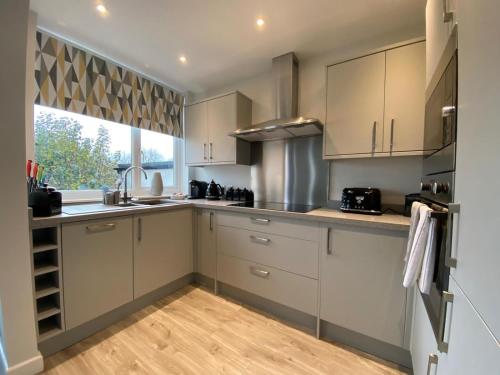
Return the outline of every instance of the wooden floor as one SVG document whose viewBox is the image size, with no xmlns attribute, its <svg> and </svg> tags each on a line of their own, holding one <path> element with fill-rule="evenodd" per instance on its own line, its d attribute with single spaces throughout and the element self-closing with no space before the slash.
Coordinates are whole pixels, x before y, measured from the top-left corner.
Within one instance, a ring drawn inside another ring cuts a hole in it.
<svg viewBox="0 0 500 375">
<path fill-rule="evenodd" d="M 404 374 L 395 365 L 379 360 L 345 347 L 319 340 L 271 317 L 214 295 L 198 287 L 188 286 L 94 335 L 50 357 L 45 359 L 46 374 L 285 374 Z"/>
</svg>

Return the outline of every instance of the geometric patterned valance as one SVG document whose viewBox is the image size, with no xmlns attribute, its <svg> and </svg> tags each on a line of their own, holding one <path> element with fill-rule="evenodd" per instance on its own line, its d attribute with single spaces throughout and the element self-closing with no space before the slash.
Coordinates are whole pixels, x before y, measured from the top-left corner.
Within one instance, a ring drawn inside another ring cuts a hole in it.
<svg viewBox="0 0 500 375">
<path fill-rule="evenodd" d="M 91 116 L 182 138 L 182 115 L 184 100 L 183 95 L 136 73 L 67 43 L 43 32 L 37 30 L 36 41 L 35 82 L 36 88 L 35 103 L 55 108 Z"/>
</svg>

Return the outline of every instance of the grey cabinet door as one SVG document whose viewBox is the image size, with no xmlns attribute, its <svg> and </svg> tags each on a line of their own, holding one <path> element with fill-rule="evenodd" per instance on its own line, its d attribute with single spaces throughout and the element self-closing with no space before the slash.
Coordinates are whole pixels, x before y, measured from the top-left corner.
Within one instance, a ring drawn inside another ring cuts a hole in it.
<svg viewBox="0 0 500 375">
<path fill-rule="evenodd" d="M 66 328 L 70 329 L 97 317 L 126 303 L 133 299 L 132 258 L 132 218 L 113 218 L 104 220 L 97 220 L 65 224 L 62 225 L 62 247 L 64 295 Z"/>
<path fill-rule="evenodd" d="M 359 154 L 368 156 L 374 152 L 382 152 L 383 135 L 385 68 L 385 52 L 378 53 L 328 67 L 327 74 L 327 106 L 326 123 L 324 131 L 324 154 L 325 158 Z"/>
<path fill-rule="evenodd" d="M 339 225 L 329 229 L 330 240 L 326 241 L 329 248 L 322 251 L 321 262 L 321 319 L 367 336 L 402 347 L 404 342 L 406 303 L 406 289 L 402 286 L 404 254 L 407 240 L 407 233 L 367 229 Z"/>
<path fill-rule="evenodd" d="M 207 277 L 214 279 L 215 277 L 216 260 L 215 229 L 215 213 L 212 211 L 199 209 L 201 210 L 197 210 L 197 235 L 196 268 L 196 272 Z"/>
<path fill-rule="evenodd" d="M 197 104 L 185 107 L 185 124 L 184 128 L 185 134 L 185 161 L 187 165 L 197 165 L 209 163 L 208 156 L 208 134 L 207 111 L 207 102 L 202 102 Z"/>
<path fill-rule="evenodd" d="M 134 299 L 141 296 L 192 272 L 193 268 L 193 243 L 192 220 L 192 208 L 139 216 L 134 219 Z"/>
<path fill-rule="evenodd" d="M 237 94 L 230 94 L 208 101 L 207 104 L 207 120 L 209 132 L 209 160 L 211 163 L 232 162 L 236 163 L 236 139 L 228 134 L 236 129 L 237 125 Z"/>
</svg>

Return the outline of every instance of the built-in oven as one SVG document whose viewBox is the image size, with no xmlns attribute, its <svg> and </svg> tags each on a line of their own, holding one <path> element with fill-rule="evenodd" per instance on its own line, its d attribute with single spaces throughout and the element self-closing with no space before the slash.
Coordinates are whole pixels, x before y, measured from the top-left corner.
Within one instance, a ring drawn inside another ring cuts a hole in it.
<svg viewBox="0 0 500 375">
<path fill-rule="evenodd" d="M 453 233 L 453 222 L 455 215 L 459 210 L 459 206 L 454 203 L 454 188 L 457 124 L 457 91 L 458 87 L 457 76 L 457 51 L 454 50 L 446 64 L 444 69 L 426 103 L 425 116 L 424 142 L 426 150 L 431 151 L 423 158 L 423 175 L 421 183 L 421 200 L 433 209 L 431 216 L 437 220 L 437 237 L 432 285 L 429 294 L 421 294 L 438 344 L 438 349 L 443 352 L 447 352 L 447 344 L 444 338 L 444 331 L 447 307 L 453 302 L 453 295 L 448 292 L 448 287 L 451 268 L 456 266 L 456 260 L 451 257 Z"/>
</svg>

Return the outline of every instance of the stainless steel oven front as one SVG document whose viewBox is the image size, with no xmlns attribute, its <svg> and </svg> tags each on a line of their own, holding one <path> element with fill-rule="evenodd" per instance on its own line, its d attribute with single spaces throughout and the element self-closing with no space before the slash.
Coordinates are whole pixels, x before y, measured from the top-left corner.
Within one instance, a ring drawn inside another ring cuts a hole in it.
<svg viewBox="0 0 500 375">
<path fill-rule="evenodd" d="M 423 176 L 421 182 L 421 196 L 424 202 L 434 209 L 432 216 L 437 219 L 438 229 L 436 255 L 432 286 L 429 294 L 421 294 L 435 335 L 439 350 L 447 353 L 448 347 L 444 337 L 444 331 L 447 307 L 453 302 L 453 295 L 448 292 L 448 286 L 451 268 L 456 266 L 456 261 L 451 256 L 453 233 L 453 221 L 460 206 L 454 203 L 454 188 L 457 124 L 457 55 L 456 49 L 450 56 L 443 73 L 426 102 L 424 140 L 425 148 L 432 151 L 423 159 Z"/>
</svg>

